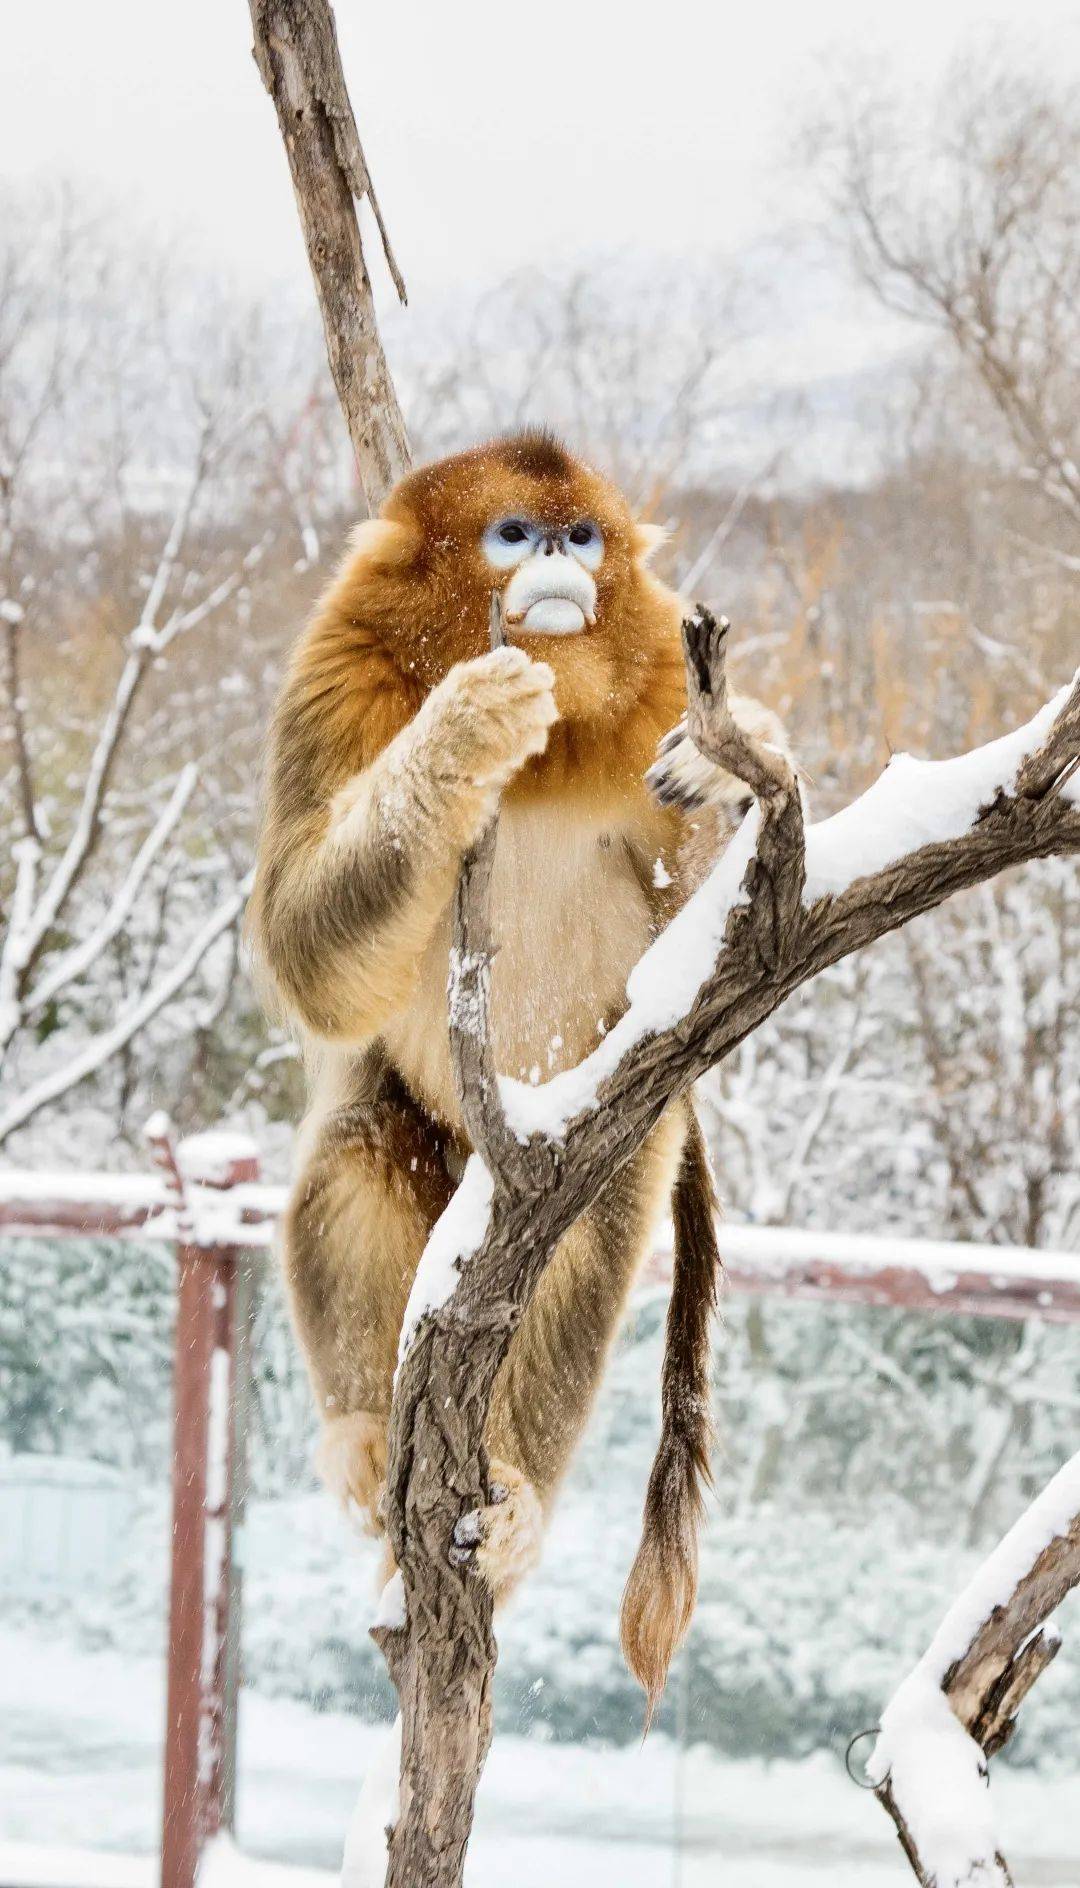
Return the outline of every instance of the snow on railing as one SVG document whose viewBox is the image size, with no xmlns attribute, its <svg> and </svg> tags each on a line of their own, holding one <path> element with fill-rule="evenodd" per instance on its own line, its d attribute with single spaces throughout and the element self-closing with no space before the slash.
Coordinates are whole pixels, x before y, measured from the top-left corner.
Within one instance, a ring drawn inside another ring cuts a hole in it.
<svg viewBox="0 0 1080 1888">
<path fill-rule="evenodd" d="M 1080 1253 L 907 1238 L 891 1233 L 868 1235 L 722 1222 L 718 1229 L 727 1289 L 737 1292 L 1019 1319 L 1031 1316 L 1047 1322 L 1080 1322 Z M 220 1130 L 191 1137 L 177 1149 L 191 1225 L 182 1224 L 175 1194 L 164 1173 L 126 1174 L 56 1170 L 0 1170 L 0 1235 L 46 1237 L 90 1236 L 179 1242 L 207 1249 L 272 1249 L 288 1191 L 280 1185 L 235 1178 L 235 1163 L 254 1151 L 246 1137 Z M 646 1283 L 665 1286 L 670 1270 L 670 1236 L 661 1239 L 646 1274 Z"/>
</svg>

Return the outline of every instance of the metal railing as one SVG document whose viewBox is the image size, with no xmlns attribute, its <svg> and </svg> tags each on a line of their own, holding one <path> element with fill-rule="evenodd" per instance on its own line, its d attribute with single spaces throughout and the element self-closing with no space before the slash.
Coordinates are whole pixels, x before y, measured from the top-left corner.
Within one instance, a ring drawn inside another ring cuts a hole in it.
<svg viewBox="0 0 1080 1888">
<path fill-rule="evenodd" d="M 158 1114 L 146 1127 L 155 1172 L 142 1174 L 0 1171 L 0 1234 L 54 1239 L 90 1236 L 170 1242 L 177 1257 L 177 1311 L 173 1369 L 172 1522 L 161 1888 L 194 1888 L 201 1852 L 210 1837 L 233 1826 L 241 1593 L 233 1549 L 245 1497 L 249 1263 L 273 1246 L 286 1189 L 261 1182 L 257 1146 L 246 1136 L 216 1130 L 177 1143 L 167 1118 Z M 942 1313 L 1080 1323 L 1080 1254 L 725 1224 L 719 1230 L 728 1290 Z M 661 1246 L 649 1263 L 643 1283 L 663 1288 L 670 1275 L 670 1250 Z"/>
</svg>

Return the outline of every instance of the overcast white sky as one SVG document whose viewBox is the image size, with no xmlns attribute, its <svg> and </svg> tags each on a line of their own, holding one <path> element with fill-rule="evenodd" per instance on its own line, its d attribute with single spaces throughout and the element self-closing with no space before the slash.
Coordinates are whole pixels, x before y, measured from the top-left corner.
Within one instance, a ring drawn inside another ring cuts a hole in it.
<svg viewBox="0 0 1080 1888">
<path fill-rule="evenodd" d="M 609 0 L 549 0 L 542 8 L 470 0 L 338 0 L 337 13 L 346 70 L 365 147 L 415 307 L 445 289 L 485 284 L 521 263 L 572 260 L 595 245 L 666 253 L 740 243 L 784 224 L 789 205 L 773 164 L 800 89 L 815 85 L 834 48 L 857 48 L 899 75 L 929 84 L 973 27 L 1002 26 L 1041 40 L 1055 64 L 1080 71 L 1080 19 L 1056 0 L 905 0 L 899 7 L 868 0 L 657 0 L 648 7 Z M 57 175 L 84 180 L 165 235 L 182 234 L 187 252 L 254 289 L 305 277 L 295 215 L 273 114 L 251 60 L 247 0 L 37 0 L 8 10 L 3 40 L 0 172 L 13 179 Z"/>
</svg>

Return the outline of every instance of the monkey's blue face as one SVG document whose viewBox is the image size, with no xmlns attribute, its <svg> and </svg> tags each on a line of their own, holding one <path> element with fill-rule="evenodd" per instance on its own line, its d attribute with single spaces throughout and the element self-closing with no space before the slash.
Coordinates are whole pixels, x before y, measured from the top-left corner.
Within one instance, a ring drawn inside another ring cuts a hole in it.
<svg viewBox="0 0 1080 1888">
<path fill-rule="evenodd" d="M 480 546 L 491 569 L 511 573 L 503 591 L 504 616 L 508 627 L 520 626 L 534 633 L 557 635 L 577 634 L 596 621 L 596 585 L 592 574 L 603 562 L 604 542 L 600 528 L 591 520 L 582 520 L 563 528 L 553 528 L 521 515 L 496 519 L 484 531 Z"/>
</svg>

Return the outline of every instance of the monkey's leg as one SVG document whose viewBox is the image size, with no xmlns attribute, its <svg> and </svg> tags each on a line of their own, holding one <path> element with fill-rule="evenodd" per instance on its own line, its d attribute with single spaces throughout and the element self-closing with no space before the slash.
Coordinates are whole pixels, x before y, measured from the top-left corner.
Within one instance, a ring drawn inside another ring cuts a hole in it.
<svg viewBox="0 0 1080 1888">
<path fill-rule="evenodd" d="M 377 1502 L 385 1476 L 386 1431 L 401 1322 L 416 1267 L 431 1226 L 454 1190 L 435 1128 L 393 1077 L 369 1068 L 354 1071 L 351 1093 L 322 1121 L 314 1145 L 294 1188 L 286 1218 L 284 1261 L 294 1320 L 302 1342 L 324 1427 L 318 1462 L 326 1482 L 345 1501 L 352 1500 L 378 1532 Z"/>
<path fill-rule="evenodd" d="M 474 1549 L 497 1594 L 504 1593 L 539 1556 L 542 1524 L 587 1419 L 631 1289 L 672 1191 L 686 1131 L 686 1116 L 681 1103 L 671 1109 L 631 1161 L 608 1183 L 587 1215 L 563 1238 L 544 1273 L 496 1380 L 487 1432 L 493 1491 L 502 1497 L 461 1524 L 457 1544 L 463 1551 Z"/>
</svg>

